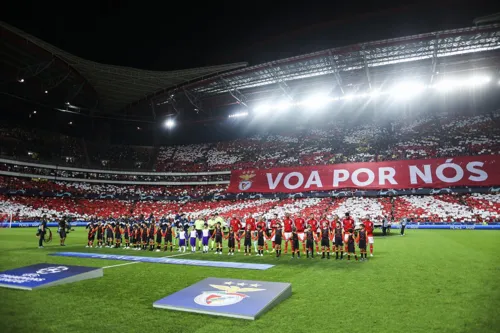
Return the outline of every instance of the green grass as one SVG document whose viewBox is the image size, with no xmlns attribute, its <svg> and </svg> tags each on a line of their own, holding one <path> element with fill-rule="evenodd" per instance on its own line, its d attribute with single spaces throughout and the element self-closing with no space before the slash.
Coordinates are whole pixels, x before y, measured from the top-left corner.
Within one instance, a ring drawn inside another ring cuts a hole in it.
<svg viewBox="0 0 500 333">
<path fill-rule="evenodd" d="M 102 278 L 32 291 L 23 291 L 0 288 L 0 323 L 2 332 L 177 332 L 329 332 L 464 332 L 497 333 L 500 326 L 500 233 L 495 231 L 453 230 L 409 230 L 406 237 L 376 237 L 375 257 L 364 263 L 317 259 L 292 261 L 286 256 L 279 261 L 270 255 L 263 257 L 245 257 L 237 252 L 234 257 L 196 254 L 189 254 L 181 258 L 273 263 L 276 267 L 261 271 L 140 263 L 106 269 Z M 199 281 L 208 277 L 290 282 L 294 291 L 291 297 L 255 321 L 231 319 L 157 309 L 152 307 L 153 302 Z M 38 249 L 34 229 L 0 229 L 0 271 L 43 262 L 107 267 L 124 261 L 98 260 L 48 256 L 53 251 L 74 251 L 137 255 L 164 256 L 170 254 L 116 249 L 85 249 L 85 230 L 78 229 L 70 234 L 65 248 L 58 246 L 56 239 L 44 249 Z"/>
</svg>

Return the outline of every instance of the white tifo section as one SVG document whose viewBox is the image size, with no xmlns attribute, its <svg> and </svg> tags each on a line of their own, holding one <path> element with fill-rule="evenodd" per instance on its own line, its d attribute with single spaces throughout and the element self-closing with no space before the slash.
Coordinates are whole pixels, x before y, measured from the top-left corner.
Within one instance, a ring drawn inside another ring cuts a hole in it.
<svg viewBox="0 0 500 333">
<path fill-rule="evenodd" d="M 210 144 L 191 144 L 193 145 L 188 145 L 176 146 L 177 149 L 173 158 L 178 161 L 184 161 L 188 162 L 195 161 L 198 159 L 204 158 L 208 149 L 210 148 Z"/>
<path fill-rule="evenodd" d="M 287 213 L 292 214 L 290 215 L 295 216 L 305 208 L 314 206 L 318 204 L 321 200 L 320 198 L 308 198 L 304 199 L 298 200 L 290 204 L 286 204 L 282 206 L 277 206 L 269 210 L 264 216 L 266 219 L 270 219 L 274 217 L 274 214 L 277 214 L 279 218 L 283 218 Z"/>
<path fill-rule="evenodd" d="M 411 196 L 402 198 L 406 201 L 412 206 L 416 208 L 422 208 L 431 215 L 436 215 L 442 218 L 445 218 L 452 215 L 456 219 L 464 219 L 470 221 L 475 221 L 475 215 L 478 214 L 482 216 L 482 217 L 486 217 L 492 215 L 488 211 L 477 209 L 471 210 L 471 208 L 467 206 L 454 203 L 446 202 L 435 198 L 431 196 L 425 196 L 421 197 L 417 196 Z"/>
<path fill-rule="evenodd" d="M 338 216 L 343 217 L 347 211 L 353 217 L 357 221 L 364 218 L 368 215 L 373 218 L 387 214 L 389 212 L 385 212 L 382 206 L 376 198 L 351 197 L 353 198 L 347 198 L 343 203 L 339 205 L 337 209 L 333 210 L 333 214 L 337 214 Z"/>
<path fill-rule="evenodd" d="M 239 202 L 235 204 L 221 206 L 211 209 L 206 209 L 193 211 L 189 213 L 196 216 L 203 215 L 203 216 L 215 213 L 220 213 L 218 214 L 229 212 L 227 211 L 240 210 L 247 209 L 248 208 L 260 206 L 272 202 L 278 202 L 278 199 L 262 199 L 258 200 L 248 200 Z"/>
<path fill-rule="evenodd" d="M 471 198 L 476 199 L 485 200 L 490 202 L 491 203 L 500 203 L 500 195 L 496 194 L 478 194 L 476 193 L 471 195 Z"/>
<path fill-rule="evenodd" d="M 10 215 L 16 215 L 18 214 L 24 216 L 33 217 L 42 216 L 44 213 L 48 216 L 54 215 L 61 216 L 67 214 L 74 214 L 74 212 L 66 210 L 62 212 L 60 210 L 48 209 L 46 207 L 40 208 L 35 208 L 18 203 L 7 201 L 0 201 L 0 213 Z"/>
</svg>

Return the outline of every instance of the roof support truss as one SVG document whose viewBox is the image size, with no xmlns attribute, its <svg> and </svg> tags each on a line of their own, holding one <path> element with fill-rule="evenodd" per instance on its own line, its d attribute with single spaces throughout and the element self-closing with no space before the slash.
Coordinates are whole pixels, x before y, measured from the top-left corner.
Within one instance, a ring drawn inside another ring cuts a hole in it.
<svg viewBox="0 0 500 333">
<path fill-rule="evenodd" d="M 168 101 L 169 101 L 169 103 L 172 107 L 174 111 L 178 114 L 180 113 L 177 105 L 177 101 L 175 100 L 175 96 L 173 95 L 171 95 Z"/>
<path fill-rule="evenodd" d="M 200 100 L 197 95 L 187 89 L 183 89 L 185 95 L 190 103 L 194 106 L 196 112 L 197 111 L 203 111 L 202 105 Z"/>
<path fill-rule="evenodd" d="M 156 120 L 155 104 L 154 101 L 151 101 L 150 103 L 152 115 L 153 119 Z"/>
<path fill-rule="evenodd" d="M 344 94 L 343 84 L 342 79 L 340 75 L 337 63 L 335 59 L 332 54 L 331 49 L 328 53 L 328 59 L 334 71 L 333 72 L 337 82 L 337 84 L 340 89 L 342 94 Z"/>
<path fill-rule="evenodd" d="M 500 24 L 444 31 L 366 43 L 331 49 L 237 70 L 233 73 L 224 74 L 225 79 L 231 83 L 231 87 L 244 92 L 249 98 L 255 95 L 247 93 L 247 89 L 253 89 L 257 90 L 268 85 L 277 85 L 290 96 L 288 87 L 293 87 L 295 81 L 329 75 L 334 77 L 343 93 L 348 84 L 358 85 L 359 74 L 367 78 L 372 88 L 376 88 L 376 81 L 383 79 L 381 73 L 387 74 L 392 71 L 396 74 L 399 70 L 412 67 L 424 73 L 418 74 L 415 70 L 407 75 L 426 75 L 429 79 L 429 71 L 432 70 L 433 78 L 441 66 L 459 63 L 461 58 L 468 57 L 472 58 L 479 62 L 482 53 L 489 58 L 499 57 L 493 53 L 500 51 Z M 206 81 L 204 85 L 200 85 L 193 87 L 192 91 L 203 93 L 204 97 L 214 96 L 228 92 L 226 84 L 214 79 Z M 465 70 L 467 65 L 459 65 Z M 431 61 L 433 65 L 429 69 Z"/>
<path fill-rule="evenodd" d="M 54 61 L 53 59 L 49 61 L 45 61 L 32 65 L 30 65 L 20 69 L 18 74 L 18 78 L 21 79 L 25 79 L 37 76 L 38 75 L 51 66 Z"/>
<path fill-rule="evenodd" d="M 363 51 L 361 52 L 363 59 L 364 63 L 364 67 L 367 79 L 368 85 L 370 90 L 372 90 L 372 85 L 369 68 L 366 55 L 367 55 L 368 52 L 366 51 L 364 45 L 363 47 Z"/>
<path fill-rule="evenodd" d="M 238 103 L 246 107 L 248 107 L 247 102 L 247 97 L 236 88 L 233 87 L 230 82 L 222 77 L 221 78 L 221 79 L 227 87 L 230 94 Z"/>
<path fill-rule="evenodd" d="M 85 86 L 86 82 L 82 82 L 81 84 L 75 85 L 69 89 L 68 93 L 67 102 L 69 103 L 80 93 L 84 86 Z"/>
<path fill-rule="evenodd" d="M 439 35 L 436 35 L 436 39 L 434 41 L 434 47 L 432 61 L 431 68 L 431 72 L 430 83 L 432 84 L 436 74 L 436 70 L 438 57 L 437 57 L 439 49 Z"/>
<path fill-rule="evenodd" d="M 293 97 L 292 96 L 291 91 L 285 80 L 282 77 L 279 67 L 273 67 L 272 64 L 269 64 L 269 72 L 271 75 L 275 80 L 289 101 L 293 101 Z"/>
<path fill-rule="evenodd" d="M 60 85 L 62 83 L 70 76 L 70 72 L 68 70 L 68 72 L 55 76 L 50 76 L 48 79 L 44 80 L 43 88 L 48 91 L 53 89 Z"/>
</svg>

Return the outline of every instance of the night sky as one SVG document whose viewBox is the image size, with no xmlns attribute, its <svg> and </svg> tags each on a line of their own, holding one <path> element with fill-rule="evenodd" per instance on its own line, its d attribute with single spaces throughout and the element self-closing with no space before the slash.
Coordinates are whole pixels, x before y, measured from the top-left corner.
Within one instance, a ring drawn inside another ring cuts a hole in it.
<svg viewBox="0 0 500 333">
<path fill-rule="evenodd" d="M 369 4 L 357 1 L 221 1 L 217 2 L 205 1 L 106 1 L 69 2 L 64 6 L 54 4 L 50 1 L 9 1 L 3 5 L 2 20 L 71 53 L 87 59 L 103 63 L 155 70 L 173 70 L 245 61 L 251 65 L 329 48 L 360 42 L 397 37 L 439 30 L 472 26 L 472 21 L 475 17 L 487 15 L 500 11 L 500 1 L 477 0 L 473 1 L 411 1 L 406 4 L 393 1 L 373 1 Z"/>
</svg>

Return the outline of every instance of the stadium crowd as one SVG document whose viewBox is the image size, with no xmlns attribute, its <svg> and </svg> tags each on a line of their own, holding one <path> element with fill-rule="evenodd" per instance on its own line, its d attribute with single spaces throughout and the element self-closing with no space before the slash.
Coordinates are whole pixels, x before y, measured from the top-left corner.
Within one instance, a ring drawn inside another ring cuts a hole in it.
<svg viewBox="0 0 500 333">
<path fill-rule="evenodd" d="M 296 129 L 280 134 L 263 134 L 226 142 L 164 147 L 140 147 L 102 146 L 61 135 L 55 135 L 41 131 L 6 128 L 0 129 L 1 155 L 23 159 L 27 157 L 36 161 L 50 161 L 60 164 L 90 167 L 98 165 L 102 169 L 119 166 L 161 172 L 227 171 L 232 169 L 265 168 L 280 166 L 313 165 L 353 162 L 495 154 L 500 154 L 500 112 L 470 116 L 456 115 L 421 116 L 412 120 L 404 118 L 381 125 L 374 123 L 348 127 L 330 123 L 314 129 Z M 1 176 L 0 216 L 2 220 L 12 218 L 22 220 L 36 219 L 44 214 L 52 214 L 58 217 L 70 215 L 77 219 L 88 220 L 94 217 L 104 218 L 137 215 L 173 216 L 182 210 L 190 219 L 215 213 L 228 218 L 234 214 L 241 216 L 282 216 L 292 214 L 341 216 L 348 211 L 357 220 L 369 214 L 373 220 L 389 219 L 397 221 L 405 217 L 424 222 L 464 221 L 476 223 L 499 221 L 500 200 L 498 195 L 484 194 L 417 196 L 404 196 L 385 198 L 327 198 L 271 199 L 224 201 L 141 201 L 106 199 L 107 194 L 151 196 L 185 196 L 196 197 L 225 192 L 230 173 L 210 175 L 182 175 L 138 174 L 91 171 L 79 171 L 0 163 L 0 171 L 30 174 L 31 178 Z M 211 182 L 210 185 L 175 186 L 108 184 L 108 180 L 158 182 Z M 22 192 L 31 189 L 41 192 L 48 191 L 58 194 L 97 194 L 99 199 L 56 196 L 24 196 Z M 51 176 L 59 180 L 52 181 L 43 178 Z M 80 181 L 67 181 L 77 177 Z M 101 180 L 93 183 L 84 180 Z"/>
<path fill-rule="evenodd" d="M 385 218 L 391 221 L 399 221 L 404 218 L 412 219 L 416 222 L 470 222 L 474 223 L 493 222 L 500 222 L 500 195 L 476 194 L 458 195 L 446 194 L 442 195 L 385 197 L 381 198 L 364 198 L 360 197 L 342 198 L 253 199 L 225 201 L 145 201 L 68 198 L 54 197 L 33 197 L 0 195 L 0 220 L 7 221 L 11 218 L 16 221 L 29 221 L 36 220 L 44 214 L 53 215 L 57 217 L 70 216 L 78 220 L 89 220 L 94 217 L 105 218 L 118 218 L 126 216 L 153 215 L 157 217 L 173 217 L 181 212 L 189 219 L 193 220 L 200 216 L 207 216 L 216 213 L 226 218 L 236 215 L 241 218 L 249 216 L 257 217 L 262 216 L 269 220 L 276 214 L 281 218 L 287 214 L 308 216 L 313 213 L 318 219 L 323 213 L 331 218 L 336 215 L 342 216 L 349 211 L 354 219 L 362 219 L 368 215 L 373 221 L 380 221 Z"/>
<path fill-rule="evenodd" d="M 312 129 L 292 128 L 281 134 L 261 134 L 242 139 L 224 142 L 160 147 L 115 146 L 95 143 L 40 131 L 9 128 L 0 129 L 1 154 L 5 156 L 42 161 L 51 161 L 63 165 L 78 165 L 103 169 L 118 168 L 171 172 L 225 171 L 234 169 L 265 168 L 280 166 L 313 165 L 349 162 L 362 162 L 404 159 L 447 157 L 466 155 L 499 154 L 500 150 L 500 112 L 475 115 L 422 115 L 414 119 L 403 117 L 388 123 L 360 123 L 352 124 L 326 123 L 319 127 Z M 73 172 L 66 172 L 68 177 L 135 180 L 149 179 L 162 180 L 161 176 L 132 176 L 111 174 L 83 175 Z M 89 158 L 84 158 L 83 154 L 88 154 Z M 208 175 L 205 180 L 213 180 Z M 184 177 L 177 180 L 189 179 Z"/>
</svg>

